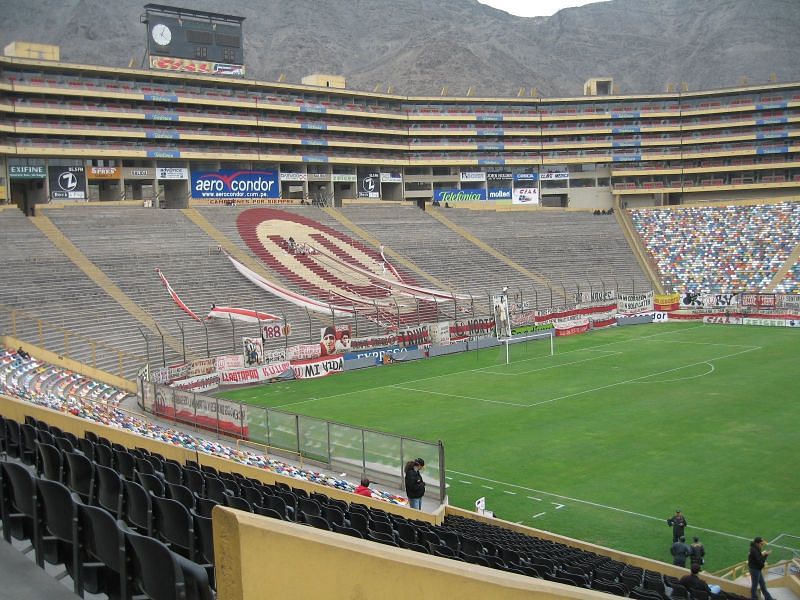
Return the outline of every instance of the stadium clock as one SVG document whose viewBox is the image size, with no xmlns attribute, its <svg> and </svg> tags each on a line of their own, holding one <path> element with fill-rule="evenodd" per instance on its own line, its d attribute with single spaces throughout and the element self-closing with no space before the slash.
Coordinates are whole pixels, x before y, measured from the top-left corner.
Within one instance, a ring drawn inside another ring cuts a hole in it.
<svg viewBox="0 0 800 600">
<path fill-rule="evenodd" d="M 155 43 L 161 46 L 167 46 L 171 41 L 172 37 L 172 33 L 169 27 L 163 23 L 155 24 L 150 32 Z"/>
</svg>

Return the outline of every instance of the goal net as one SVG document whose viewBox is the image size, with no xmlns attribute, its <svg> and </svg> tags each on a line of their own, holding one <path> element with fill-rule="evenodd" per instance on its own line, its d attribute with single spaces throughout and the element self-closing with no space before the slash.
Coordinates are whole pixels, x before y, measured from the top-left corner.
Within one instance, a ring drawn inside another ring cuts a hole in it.
<svg viewBox="0 0 800 600">
<path fill-rule="evenodd" d="M 555 352 L 555 329 L 508 338 L 502 338 L 498 340 L 504 347 L 505 360 L 506 364 L 517 361 L 530 359 L 545 356 L 553 356 Z"/>
</svg>

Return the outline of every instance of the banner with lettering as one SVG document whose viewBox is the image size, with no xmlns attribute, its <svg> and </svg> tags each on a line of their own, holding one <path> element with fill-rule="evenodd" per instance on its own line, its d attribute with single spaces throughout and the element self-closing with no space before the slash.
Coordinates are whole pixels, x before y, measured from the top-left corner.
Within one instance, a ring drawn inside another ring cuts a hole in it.
<svg viewBox="0 0 800 600">
<path fill-rule="evenodd" d="M 672 293 L 668 294 L 656 294 L 654 297 L 654 311 L 665 312 L 679 309 L 681 298 L 680 294 L 676 293 Z"/>
<path fill-rule="evenodd" d="M 654 310 L 654 292 L 650 291 L 643 293 L 620 293 L 617 300 L 618 312 L 622 314 L 628 315 L 651 312 Z"/>
<path fill-rule="evenodd" d="M 306 379 L 322 377 L 343 371 L 343 357 L 341 355 L 333 357 L 323 357 L 306 361 L 292 363 L 292 369 L 296 379 Z"/>
<path fill-rule="evenodd" d="M 220 381 L 222 385 L 237 385 L 257 383 L 280 377 L 292 368 L 288 360 L 283 362 L 259 366 L 257 367 L 225 371 L 220 374 Z"/>
<path fill-rule="evenodd" d="M 222 399 L 204 396 L 190 392 L 177 390 L 163 386 L 157 386 L 153 411 L 157 415 L 213 431 L 219 430 L 227 434 L 237 437 L 248 438 L 248 433 L 246 410 L 246 405 Z"/>
</svg>

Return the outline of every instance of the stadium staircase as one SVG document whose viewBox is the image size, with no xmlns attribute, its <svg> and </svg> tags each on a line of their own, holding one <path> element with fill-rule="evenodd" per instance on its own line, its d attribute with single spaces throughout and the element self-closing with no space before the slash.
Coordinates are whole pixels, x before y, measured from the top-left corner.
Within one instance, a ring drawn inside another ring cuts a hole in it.
<svg viewBox="0 0 800 600">
<path fill-rule="evenodd" d="M 384 252 L 386 256 L 397 262 L 410 271 L 415 273 L 429 282 L 437 289 L 442 290 L 447 290 L 451 287 L 417 265 L 415 263 L 389 247 L 384 246 Z M 351 220 L 343 211 L 332 208 L 324 208 L 323 211 L 338 222 L 349 231 L 355 234 L 375 247 L 381 247 L 381 240 L 374 236 L 368 231 Z M 417 210 L 415 209 L 397 209 L 400 210 Z"/>
<path fill-rule="evenodd" d="M 649 280 L 655 292 L 659 294 L 663 294 L 664 290 L 658 270 L 648 257 L 648 253 L 644 247 L 641 238 L 636 234 L 627 210 L 621 208 L 619 198 L 619 196 L 614 196 L 614 215 L 624 236 L 643 272 Z"/>
<path fill-rule="evenodd" d="M 162 334 L 155 320 L 143 310 L 129 297 L 102 271 L 82 252 L 69 240 L 61 233 L 48 217 L 42 216 L 30 217 L 31 222 L 66 256 L 90 279 L 102 289 L 131 315 L 156 335 Z M 181 349 L 180 343 L 170 335 L 164 334 L 163 339 L 168 346 L 177 352 Z"/>
<path fill-rule="evenodd" d="M 441 210 L 432 210 L 429 214 L 441 223 L 488 254 L 502 262 L 511 269 L 520 273 L 540 286 L 552 289 L 554 286 L 552 282 L 542 275 L 534 272 L 524 267 L 473 234 L 467 229 L 444 216 Z"/>
<path fill-rule="evenodd" d="M 787 259 L 777 271 L 772 280 L 766 288 L 766 293 L 772 293 L 776 291 L 776 287 L 780 284 L 800 261 L 800 244 L 799 242 Z"/>
</svg>

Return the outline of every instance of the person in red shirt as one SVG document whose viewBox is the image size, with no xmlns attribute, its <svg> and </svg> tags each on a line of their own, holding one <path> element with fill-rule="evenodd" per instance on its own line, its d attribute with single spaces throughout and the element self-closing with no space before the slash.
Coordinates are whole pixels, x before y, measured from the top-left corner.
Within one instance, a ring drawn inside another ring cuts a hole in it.
<svg viewBox="0 0 800 600">
<path fill-rule="evenodd" d="M 372 492 L 369 487 L 371 481 L 367 478 L 362 478 L 359 486 L 355 487 L 354 493 L 360 495 L 367 497 L 372 497 Z"/>
</svg>

